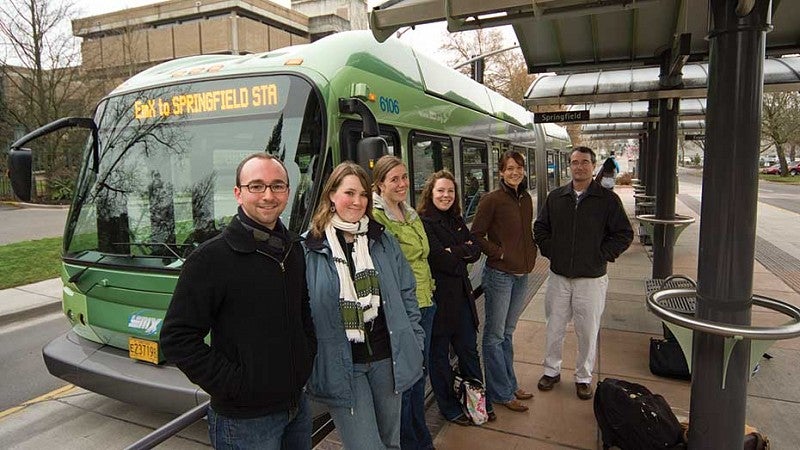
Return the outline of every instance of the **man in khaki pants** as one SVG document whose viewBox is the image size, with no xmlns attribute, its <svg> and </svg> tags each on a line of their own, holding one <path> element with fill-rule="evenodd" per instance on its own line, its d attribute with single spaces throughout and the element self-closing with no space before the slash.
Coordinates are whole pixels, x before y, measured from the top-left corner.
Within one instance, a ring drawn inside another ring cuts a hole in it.
<svg viewBox="0 0 800 450">
<path fill-rule="evenodd" d="M 537 386 L 540 391 L 550 391 L 560 379 L 563 343 L 567 322 L 573 321 L 578 339 L 578 353 L 575 376 L 577 397 L 584 400 L 592 398 L 592 371 L 596 357 L 597 340 L 608 284 L 607 263 L 612 262 L 629 247 L 633 238 L 632 229 L 619 197 L 592 179 L 597 157 L 589 147 L 575 147 L 570 158 L 572 182 L 550 192 L 534 224 L 534 237 L 542 255 L 551 261 L 548 286 L 545 298 L 546 330 L 546 349 L 543 374 Z"/>
</svg>

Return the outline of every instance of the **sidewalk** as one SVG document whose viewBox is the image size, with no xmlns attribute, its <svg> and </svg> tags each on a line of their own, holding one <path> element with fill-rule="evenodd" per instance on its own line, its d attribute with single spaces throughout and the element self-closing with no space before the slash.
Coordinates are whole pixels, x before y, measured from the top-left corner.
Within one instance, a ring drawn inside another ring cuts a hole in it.
<svg viewBox="0 0 800 450">
<path fill-rule="evenodd" d="M 0 326 L 5 324 L 48 313 L 61 310 L 62 284 L 60 277 L 52 279 L 0 291 Z"/>
<path fill-rule="evenodd" d="M 564 371 L 561 382 L 551 391 L 542 393 L 535 388 L 541 374 L 545 340 L 543 301 L 546 283 L 539 288 L 520 320 L 515 336 L 515 366 L 520 386 L 535 393 L 527 413 L 516 413 L 497 406 L 498 421 L 479 427 L 463 427 L 448 423 L 443 425 L 435 440 L 437 449 L 554 449 L 559 448 L 598 449 L 602 447 L 594 416 L 592 401 L 581 401 L 576 397 L 573 376 L 577 345 L 573 328 L 569 327 L 564 347 Z M 664 396 L 680 418 L 689 416 L 690 383 L 653 376 L 648 369 L 649 338 L 661 336 L 661 323 L 645 306 L 645 281 L 651 277 L 652 263 L 646 248 L 635 239 L 630 249 L 615 263 L 609 265 L 609 291 L 599 341 L 596 380 L 611 377 L 637 382 Z M 800 393 L 797 369 L 800 365 L 800 338 L 776 342 L 768 351 L 775 358 L 761 361 L 761 368 L 749 385 L 747 423 L 756 427 L 769 437 L 774 449 L 794 448 L 800 439 Z M 679 200 L 675 205 L 678 213 L 695 217 L 698 221 L 682 233 L 674 251 L 674 272 L 696 278 L 699 232 L 699 215 Z M 759 205 L 759 236 L 774 242 L 777 237 L 796 236 L 797 230 L 790 224 L 797 223 L 798 215 L 778 208 Z M 756 261 L 754 269 L 754 292 L 799 305 L 800 296 Z M 785 316 L 760 310 L 753 313 L 753 323 L 760 325 L 783 323 Z M 622 187 L 616 189 L 629 212 L 633 211 L 632 188 Z M 700 197 L 699 187 L 681 185 L 681 193 Z M 769 232 L 761 232 L 762 226 L 769 227 Z M 784 242 L 780 248 L 789 250 Z"/>
</svg>

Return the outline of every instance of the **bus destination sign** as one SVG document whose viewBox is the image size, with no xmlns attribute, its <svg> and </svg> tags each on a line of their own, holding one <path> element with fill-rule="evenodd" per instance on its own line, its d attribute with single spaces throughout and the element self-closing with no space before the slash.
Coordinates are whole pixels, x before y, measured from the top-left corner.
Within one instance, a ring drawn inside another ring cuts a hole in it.
<svg viewBox="0 0 800 450">
<path fill-rule="evenodd" d="M 534 113 L 534 123 L 552 123 L 573 122 L 588 121 L 590 116 L 589 114 L 589 110 L 575 110 L 573 111 L 560 111 L 550 112 Z"/>
</svg>

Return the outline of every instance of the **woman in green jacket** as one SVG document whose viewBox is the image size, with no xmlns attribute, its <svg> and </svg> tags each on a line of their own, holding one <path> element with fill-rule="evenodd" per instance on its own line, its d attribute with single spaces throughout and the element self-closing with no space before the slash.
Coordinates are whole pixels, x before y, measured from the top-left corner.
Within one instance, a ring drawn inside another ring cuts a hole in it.
<svg viewBox="0 0 800 450">
<path fill-rule="evenodd" d="M 384 225 L 387 231 L 396 237 L 403 253 L 411 266 L 416 282 L 416 293 L 421 315 L 420 324 L 425 332 L 424 365 L 425 369 L 422 378 L 403 394 L 401 418 L 401 449 L 421 449 L 425 450 L 433 448 L 432 438 L 425 422 L 424 399 L 425 377 L 427 373 L 430 339 L 435 309 L 433 298 L 434 282 L 427 260 L 429 252 L 429 245 L 422 221 L 414 209 L 406 204 L 406 199 L 409 183 L 407 168 L 399 158 L 387 154 L 378 160 L 373 169 L 373 213 L 375 220 Z"/>
</svg>

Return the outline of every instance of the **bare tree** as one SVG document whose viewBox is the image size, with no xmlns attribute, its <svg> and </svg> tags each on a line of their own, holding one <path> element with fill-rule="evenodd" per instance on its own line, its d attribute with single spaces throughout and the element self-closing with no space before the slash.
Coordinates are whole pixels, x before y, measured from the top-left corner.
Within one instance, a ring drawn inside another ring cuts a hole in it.
<svg viewBox="0 0 800 450">
<path fill-rule="evenodd" d="M 527 67 L 521 52 L 517 50 L 510 50 L 487 57 L 485 61 L 484 81 L 485 85 L 517 103 L 522 103 L 525 92 L 536 76 L 527 74 Z M 504 41 L 502 32 L 497 29 L 480 29 L 478 30 L 447 34 L 445 43 L 439 48 L 451 55 L 448 61 L 448 65 L 453 66 L 464 61 L 483 54 L 509 47 L 510 43 Z M 463 73 L 470 75 L 470 67 L 466 66 L 460 69 Z"/>
<path fill-rule="evenodd" d="M 771 146 L 775 146 L 781 170 L 781 176 L 788 176 L 789 172 L 786 157 L 786 151 L 787 145 L 791 146 L 790 152 L 794 152 L 794 148 L 798 143 L 798 135 L 800 131 L 800 92 L 778 92 L 776 93 L 766 93 L 763 98 L 762 121 L 762 138 Z"/>
<path fill-rule="evenodd" d="M 70 1 L 22 0 L 4 0 L 0 5 L 0 37 L 11 49 L 0 61 L 0 73 L 5 89 L 2 99 L 2 114 L 0 120 L 5 126 L 13 129 L 20 126 L 29 131 L 61 117 L 78 114 L 86 115 L 86 106 L 82 99 L 79 69 L 80 58 L 74 38 L 66 33 L 67 27 L 61 25 L 74 14 L 74 5 Z M 44 149 L 36 154 L 35 159 L 39 168 L 47 171 L 78 163 L 79 145 L 75 143 L 75 133 L 64 133 L 47 141 Z"/>
</svg>

